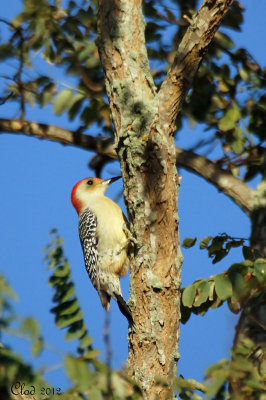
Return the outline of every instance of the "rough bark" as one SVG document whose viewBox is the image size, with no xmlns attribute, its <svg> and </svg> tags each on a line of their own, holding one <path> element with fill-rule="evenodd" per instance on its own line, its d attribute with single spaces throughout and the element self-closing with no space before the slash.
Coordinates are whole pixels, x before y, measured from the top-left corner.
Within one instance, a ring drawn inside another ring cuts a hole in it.
<svg viewBox="0 0 266 400">
<path fill-rule="evenodd" d="M 173 397 L 173 382 L 176 375 L 176 362 L 178 358 L 178 345 L 179 331 L 178 326 L 180 298 L 179 294 L 180 280 L 180 270 L 182 259 L 179 248 L 177 206 L 178 187 L 176 182 L 175 151 L 173 136 L 175 119 L 204 53 L 214 34 L 222 17 L 228 9 L 233 0 L 215 1 L 205 1 L 186 32 L 174 62 L 157 95 L 149 67 L 144 37 L 145 26 L 141 10 L 142 0 L 99 0 L 99 31 L 98 46 L 105 75 L 105 80 L 113 119 L 116 131 L 116 147 L 125 184 L 125 200 L 131 224 L 131 231 L 137 240 L 132 256 L 131 291 L 130 303 L 136 327 L 129 336 L 128 374 L 140 384 L 146 399 L 153 399 L 156 395 L 160 398 Z M 157 384 L 157 377 L 165 381 L 168 387 Z"/>
<path fill-rule="evenodd" d="M 236 332 L 234 340 L 234 347 L 236 348 L 242 344 L 246 339 L 251 340 L 254 344 L 254 353 L 249 355 L 250 359 L 256 367 L 258 371 L 258 373 L 265 377 L 266 349 L 266 293 L 261 292 L 259 296 L 252 294 L 243 306 L 239 320 L 236 328 Z M 252 205 L 251 220 L 252 227 L 251 231 L 250 242 L 251 247 L 258 251 L 261 257 L 266 258 L 266 179 L 264 178 L 258 186 L 254 196 L 254 200 Z M 240 379 L 232 379 L 231 383 L 231 387 L 233 398 L 238 398 L 238 393 L 241 392 L 241 376 Z M 253 395 L 246 394 L 245 400 L 253 400 Z M 263 394 L 258 398 L 262 400 L 265 399 Z"/>
<path fill-rule="evenodd" d="M 264 178 L 258 186 L 256 191 L 254 195 L 254 200 L 252 206 L 251 222 L 252 224 L 251 239 L 250 237 L 251 246 L 259 251 L 262 257 L 266 258 L 266 178 Z"/>
<path fill-rule="evenodd" d="M 99 31 L 100 35 L 99 46 L 102 62 L 105 69 L 107 90 L 116 130 L 116 146 L 125 183 L 125 199 L 131 224 L 131 230 L 138 242 L 132 257 L 131 294 L 130 303 L 136 328 L 129 336 L 128 374 L 140 384 L 145 398 L 154 398 L 156 393 L 165 398 L 169 389 L 159 387 L 156 383 L 156 377 L 164 378 L 170 387 L 176 372 L 179 308 L 179 283 L 180 260 L 178 260 L 178 239 L 176 206 L 177 188 L 176 183 L 175 154 L 173 140 L 163 132 L 157 131 L 158 113 L 155 88 L 150 72 L 144 40 L 144 22 L 141 10 L 141 1 L 99 1 Z"/>
<path fill-rule="evenodd" d="M 233 2 L 233 0 L 205 0 L 197 13 L 193 16 L 189 26 L 180 43 L 173 63 L 161 87 L 159 94 L 160 103 L 159 110 L 159 118 L 161 126 L 170 125 L 172 130 L 175 123 L 176 117 L 180 109 L 182 103 L 188 91 L 192 84 L 192 81 L 198 68 L 203 56 L 207 49 L 221 21 Z"/>
</svg>

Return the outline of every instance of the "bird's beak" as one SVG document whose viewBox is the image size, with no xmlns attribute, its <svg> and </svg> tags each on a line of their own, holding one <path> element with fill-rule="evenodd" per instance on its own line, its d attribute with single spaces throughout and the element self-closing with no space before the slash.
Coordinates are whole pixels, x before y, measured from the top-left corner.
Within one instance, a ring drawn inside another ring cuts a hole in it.
<svg viewBox="0 0 266 400">
<path fill-rule="evenodd" d="M 116 176 L 118 177 L 114 177 L 103 181 L 102 183 L 105 184 L 109 185 L 110 184 L 123 177 L 121 176 Z"/>
</svg>

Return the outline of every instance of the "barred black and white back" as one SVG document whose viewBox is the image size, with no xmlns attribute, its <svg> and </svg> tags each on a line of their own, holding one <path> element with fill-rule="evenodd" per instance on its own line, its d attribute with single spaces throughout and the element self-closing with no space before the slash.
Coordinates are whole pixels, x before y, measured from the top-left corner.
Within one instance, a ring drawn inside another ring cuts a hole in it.
<svg viewBox="0 0 266 400">
<path fill-rule="evenodd" d="M 99 268 L 99 263 L 102 264 L 102 257 L 99 255 L 97 245 L 98 245 L 97 228 L 97 219 L 94 213 L 88 208 L 81 213 L 79 220 L 79 234 L 84 256 L 84 260 L 86 269 L 93 285 L 97 291 L 101 300 L 103 307 L 107 310 L 109 310 L 110 302 L 110 298 L 113 297 L 117 302 L 120 310 L 126 317 L 131 325 L 133 324 L 131 313 L 122 295 L 119 276 L 104 268 Z M 112 258 L 114 256 L 113 251 L 108 251 L 106 255 Z"/>
<path fill-rule="evenodd" d="M 98 256 L 97 253 L 97 243 L 98 241 L 96 232 L 97 228 L 97 219 L 94 213 L 88 208 L 81 213 L 79 220 L 79 234 L 84 256 L 85 266 L 89 276 L 96 290 L 99 290 L 98 274 L 97 267 Z"/>
</svg>

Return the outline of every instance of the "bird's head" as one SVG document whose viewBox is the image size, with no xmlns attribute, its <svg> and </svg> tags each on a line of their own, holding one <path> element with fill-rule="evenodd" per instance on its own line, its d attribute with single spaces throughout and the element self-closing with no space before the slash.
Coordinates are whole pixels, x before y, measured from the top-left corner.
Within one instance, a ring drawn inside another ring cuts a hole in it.
<svg viewBox="0 0 266 400">
<path fill-rule="evenodd" d="M 116 177 L 112 178 L 106 180 L 94 177 L 85 178 L 76 183 L 72 190 L 71 197 L 71 202 L 79 215 L 84 209 L 88 207 L 90 202 L 95 200 L 98 196 L 103 196 L 109 184 L 121 178 L 121 176 Z"/>
</svg>

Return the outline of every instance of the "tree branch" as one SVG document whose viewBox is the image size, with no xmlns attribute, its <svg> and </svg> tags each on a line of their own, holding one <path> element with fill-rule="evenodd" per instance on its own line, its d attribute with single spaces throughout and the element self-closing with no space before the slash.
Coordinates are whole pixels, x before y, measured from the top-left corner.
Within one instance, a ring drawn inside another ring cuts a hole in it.
<svg viewBox="0 0 266 400">
<path fill-rule="evenodd" d="M 214 162 L 206 158 L 191 151 L 176 147 L 176 157 L 177 165 L 182 167 L 200 176 L 213 185 L 233 200 L 245 213 L 250 214 L 252 208 L 252 204 L 254 191 L 243 182 L 226 171 L 222 169 Z M 65 145 L 70 145 L 81 148 L 86 150 L 93 151 L 103 156 L 109 157 L 113 159 L 117 159 L 117 155 L 114 149 L 111 138 L 99 138 L 65 129 L 56 126 L 27 121 L 21 122 L 20 120 L 0 119 L 0 133 L 6 132 L 15 134 L 19 133 L 34 137 L 55 141 Z"/>
<path fill-rule="evenodd" d="M 20 133 L 29 136 L 58 142 L 65 145 L 70 145 L 84 149 L 97 152 L 98 154 L 115 159 L 117 156 L 113 146 L 113 140 L 110 138 L 99 138 L 70 130 L 61 128 L 57 126 L 50 125 L 34 122 L 0 118 L 0 132 L 5 133 L 6 132 L 16 134 Z"/>
<path fill-rule="evenodd" d="M 222 169 L 214 162 L 206 158 L 191 151 L 182 149 L 177 147 L 176 150 L 176 164 L 200 176 L 216 187 L 220 191 L 221 191 L 233 200 L 243 211 L 249 215 L 252 210 L 254 190 L 248 187 L 245 183 L 228 172 Z"/>
<path fill-rule="evenodd" d="M 205 0 L 197 13 L 193 17 L 179 46 L 173 63 L 163 83 L 159 92 L 159 119 L 161 127 L 170 124 L 174 129 L 175 120 L 189 89 L 191 86 L 191 82 L 209 45 L 215 34 L 222 19 L 229 9 L 234 0 Z"/>
</svg>

